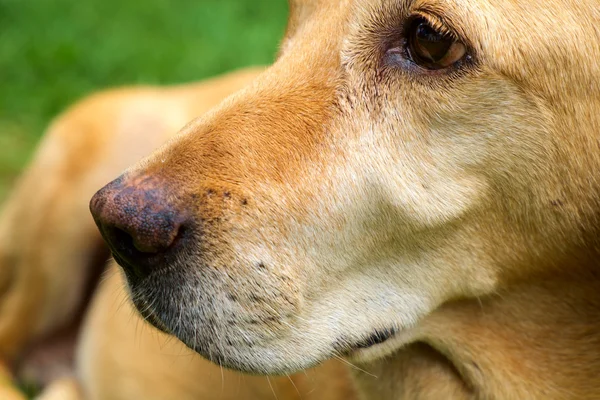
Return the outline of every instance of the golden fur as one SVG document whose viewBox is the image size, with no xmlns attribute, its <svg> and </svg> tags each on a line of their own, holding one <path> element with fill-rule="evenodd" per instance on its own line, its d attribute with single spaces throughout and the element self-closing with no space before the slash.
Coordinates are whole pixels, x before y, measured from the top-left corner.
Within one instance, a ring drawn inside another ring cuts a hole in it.
<svg viewBox="0 0 600 400">
<path fill-rule="evenodd" d="M 79 302 L 84 273 L 98 240 L 83 201 L 120 169 L 147 153 L 194 115 L 200 115 L 227 94 L 244 87 L 205 115 L 192 121 L 159 150 L 127 170 L 120 180 L 134 190 L 150 179 L 172 188 L 177 204 L 203 224 L 203 233 L 186 257 L 168 266 L 170 272 L 132 289 L 132 296 L 152 299 L 150 309 L 161 315 L 161 325 L 199 353 L 234 369 L 261 374 L 291 374 L 340 354 L 354 364 L 351 378 L 360 399 L 592 399 L 600 397 L 600 283 L 597 272 L 600 150 L 600 5 L 596 1 L 382 0 L 368 1 L 293 0 L 290 21 L 277 61 L 263 73 L 250 72 L 190 88 L 133 90 L 102 95 L 77 106 L 56 123 L 5 210 L 0 227 L 0 255 L 5 266 L 0 277 L 0 355 L 12 362 L 24 347 L 65 322 Z M 114 273 L 97 291 L 77 353 L 84 398 L 218 398 L 220 369 L 195 357 L 190 369 L 160 351 L 160 335 L 144 327 L 137 346 L 134 329 L 119 315 L 130 312 L 128 304 L 119 309 L 120 276 Z M 401 34 L 403 24 L 413 15 L 425 16 L 453 30 L 468 46 L 472 62 L 451 73 L 424 73 L 386 62 L 386 47 Z M 313 373 L 320 389 L 311 391 L 301 375 L 274 381 L 283 398 L 296 396 L 293 381 L 304 398 L 347 399 L 349 387 L 339 364 L 325 364 Z M 241 392 L 254 399 L 273 395 L 263 378 L 252 378 Z M 382 330 L 393 330 L 392 338 L 367 348 L 355 345 Z M 198 376 L 214 371 L 219 380 L 198 380 Z M 227 391 L 237 386 L 224 384 L 224 397 L 241 398 Z M 187 353 L 178 340 L 166 348 Z M 224 382 L 237 379 L 234 372 L 224 372 Z M 60 279 L 58 269 L 75 280 Z"/>
</svg>

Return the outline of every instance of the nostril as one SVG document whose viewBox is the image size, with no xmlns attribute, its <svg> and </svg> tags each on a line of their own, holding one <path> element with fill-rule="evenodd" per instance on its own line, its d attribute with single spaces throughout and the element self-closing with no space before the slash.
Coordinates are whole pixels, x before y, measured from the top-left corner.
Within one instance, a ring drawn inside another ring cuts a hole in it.
<svg viewBox="0 0 600 400">
<path fill-rule="evenodd" d="M 119 251 L 126 251 L 130 249 L 136 248 L 133 237 L 127 232 L 117 227 L 111 227 L 110 230 L 110 235 L 112 238 L 113 243 L 114 243 Z"/>
<path fill-rule="evenodd" d="M 146 255 L 148 256 L 157 254 L 166 250 L 177 240 L 181 230 L 177 228 L 174 232 L 171 233 L 173 240 L 168 239 L 159 241 L 157 242 L 151 238 L 130 232 L 117 226 L 108 228 L 112 241 L 118 251 L 130 257 L 137 255 Z"/>
<path fill-rule="evenodd" d="M 172 241 L 169 247 L 173 247 L 177 245 L 179 241 L 187 235 L 187 226 L 185 225 L 179 225 L 174 233 Z"/>
<path fill-rule="evenodd" d="M 122 229 L 114 226 L 104 227 L 103 230 L 105 237 L 110 244 L 113 256 L 124 269 L 130 278 L 134 276 L 138 279 L 143 279 L 147 274 L 144 268 L 142 268 L 136 263 L 131 264 L 131 260 L 139 260 L 142 254 L 136 246 L 134 238 L 129 233 Z"/>
</svg>

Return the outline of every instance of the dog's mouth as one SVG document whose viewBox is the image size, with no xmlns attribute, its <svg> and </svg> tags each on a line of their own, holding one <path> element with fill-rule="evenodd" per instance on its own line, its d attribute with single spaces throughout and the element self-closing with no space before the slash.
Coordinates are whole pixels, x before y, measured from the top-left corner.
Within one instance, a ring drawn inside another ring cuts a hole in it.
<svg viewBox="0 0 600 400">
<path fill-rule="evenodd" d="M 370 334 L 358 340 L 352 341 L 345 339 L 338 340 L 333 346 L 337 353 L 349 357 L 353 357 L 358 352 L 363 352 L 384 344 L 394 337 L 399 333 L 399 329 L 395 328 L 386 328 L 382 329 L 376 329 Z"/>
<path fill-rule="evenodd" d="M 398 350 L 414 341 L 414 336 L 415 332 L 409 327 L 401 328 L 397 328 L 378 329 L 364 339 L 355 342 L 351 344 L 344 350 L 337 352 L 352 362 L 367 363 L 380 358 L 389 356 Z"/>
<path fill-rule="evenodd" d="M 375 330 L 371 335 L 364 339 L 354 344 L 351 351 L 357 351 L 355 350 L 365 349 L 384 343 L 398 333 L 398 330 L 394 328 L 386 328 L 388 329 Z"/>
</svg>

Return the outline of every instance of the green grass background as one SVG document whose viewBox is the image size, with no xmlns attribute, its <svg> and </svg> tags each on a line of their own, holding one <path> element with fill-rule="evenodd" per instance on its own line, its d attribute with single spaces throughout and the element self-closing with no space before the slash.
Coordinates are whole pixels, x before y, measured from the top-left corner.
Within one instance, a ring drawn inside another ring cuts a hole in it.
<svg viewBox="0 0 600 400">
<path fill-rule="evenodd" d="M 126 84 L 166 84 L 193 81 L 246 65 L 270 63 L 286 23 L 287 3 L 283 0 L 0 0 L 0 201 L 4 198 L 19 171 L 24 167 L 49 121 L 68 105 L 96 90 Z"/>
</svg>

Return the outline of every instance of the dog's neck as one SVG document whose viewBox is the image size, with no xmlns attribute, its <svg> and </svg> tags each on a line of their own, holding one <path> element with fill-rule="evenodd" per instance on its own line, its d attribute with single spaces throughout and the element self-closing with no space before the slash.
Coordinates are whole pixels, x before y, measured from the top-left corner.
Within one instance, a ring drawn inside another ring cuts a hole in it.
<svg viewBox="0 0 600 400">
<path fill-rule="evenodd" d="M 455 302 L 444 306 L 425 319 L 415 330 L 414 342 L 388 358 L 359 366 L 378 378 L 354 370 L 355 382 L 363 400 L 438 399 L 500 399 L 511 398 L 544 399 L 554 398 L 569 399 L 584 399 L 600 393 L 600 382 L 597 378 L 600 371 L 597 356 L 600 351 L 600 280 L 592 275 L 574 281 L 565 280 L 539 281 L 534 284 L 524 285 L 477 300 Z"/>
</svg>

